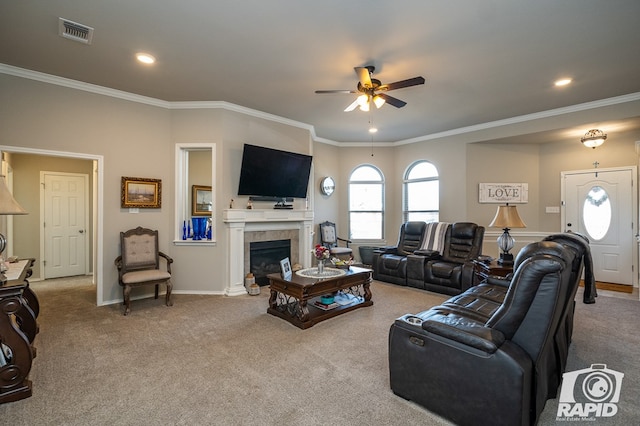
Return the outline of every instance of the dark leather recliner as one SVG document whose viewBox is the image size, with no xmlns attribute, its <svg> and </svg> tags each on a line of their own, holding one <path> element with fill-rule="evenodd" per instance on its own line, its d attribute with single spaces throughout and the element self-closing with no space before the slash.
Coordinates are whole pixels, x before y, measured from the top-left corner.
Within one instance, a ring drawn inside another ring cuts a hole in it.
<svg viewBox="0 0 640 426">
<path fill-rule="evenodd" d="M 406 285 L 406 266 L 407 256 L 411 254 L 422 246 L 426 227 L 426 223 L 421 221 L 410 221 L 401 225 L 399 237 L 397 245 L 392 247 L 385 247 L 375 251 L 373 255 L 373 279 L 389 282 L 402 285 Z"/>
<path fill-rule="evenodd" d="M 572 236 L 559 236 L 552 240 L 530 244 L 521 250 L 516 259 L 514 272 L 510 280 L 497 280 L 476 286 L 436 307 L 415 315 L 408 314 L 396 320 L 391 327 L 389 339 L 390 384 L 394 393 L 421 405 L 460 425 L 528 425 L 536 423 L 547 399 L 555 397 L 566 364 L 567 330 L 572 328 L 574 297 L 585 264 L 585 277 L 592 276 L 588 243 Z M 585 303 L 591 303 L 590 297 L 585 296 Z"/>
<path fill-rule="evenodd" d="M 485 228 L 474 223 L 468 222 L 457 222 L 449 225 L 446 233 L 443 253 L 424 252 L 418 251 L 407 258 L 407 285 L 414 287 L 451 295 L 459 294 L 474 284 L 474 267 L 473 260 L 481 254 Z"/>
</svg>

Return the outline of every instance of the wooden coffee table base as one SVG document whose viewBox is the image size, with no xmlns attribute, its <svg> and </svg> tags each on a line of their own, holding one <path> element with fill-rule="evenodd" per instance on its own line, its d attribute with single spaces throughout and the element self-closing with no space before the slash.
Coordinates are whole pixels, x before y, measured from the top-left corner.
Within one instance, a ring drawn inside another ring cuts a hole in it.
<svg viewBox="0 0 640 426">
<path fill-rule="evenodd" d="M 319 279 L 303 277 L 294 274 L 291 279 L 286 280 L 282 278 L 280 274 L 268 274 L 270 285 L 270 295 L 268 313 L 286 320 L 299 328 L 305 329 L 325 320 L 359 308 L 373 305 L 372 296 L 370 286 L 372 279 L 371 270 L 352 266 L 344 275 L 319 280 Z M 338 291 L 355 296 L 355 301 L 348 305 L 338 306 L 329 310 L 324 310 L 313 305 L 322 295 L 338 293 Z"/>
</svg>

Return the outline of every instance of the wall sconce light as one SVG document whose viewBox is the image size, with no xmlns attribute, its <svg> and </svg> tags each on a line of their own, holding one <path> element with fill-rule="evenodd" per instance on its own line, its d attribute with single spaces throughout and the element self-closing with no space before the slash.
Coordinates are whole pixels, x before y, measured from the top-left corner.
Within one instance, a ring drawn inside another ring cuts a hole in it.
<svg viewBox="0 0 640 426">
<path fill-rule="evenodd" d="M 495 216 L 489 226 L 490 227 L 502 228 L 504 232 L 497 240 L 498 246 L 501 251 L 500 256 L 497 262 L 501 265 L 513 265 L 513 254 L 509 253 L 515 244 L 515 240 L 509 233 L 510 228 L 525 228 L 526 226 L 520 217 L 515 206 L 511 206 L 507 204 L 504 206 L 499 206 Z"/>
<path fill-rule="evenodd" d="M 581 138 L 581 142 L 587 147 L 595 149 L 597 147 L 602 145 L 607 138 L 607 135 L 603 131 L 596 129 L 591 129 Z"/>
</svg>

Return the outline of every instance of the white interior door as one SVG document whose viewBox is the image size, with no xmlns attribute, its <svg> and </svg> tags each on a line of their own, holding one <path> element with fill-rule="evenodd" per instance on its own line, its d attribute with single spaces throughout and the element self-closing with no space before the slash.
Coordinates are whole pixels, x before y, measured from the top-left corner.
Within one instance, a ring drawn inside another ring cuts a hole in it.
<svg viewBox="0 0 640 426">
<path fill-rule="evenodd" d="M 42 172 L 44 216 L 44 278 L 53 278 L 87 274 L 87 250 L 88 238 L 86 225 L 87 221 L 88 176 L 79 174 L 47 172 Z"/>
<path fill-rule="evenodd" d="M 633 269 L 634 235 L 633 210 L 635 170 L 629 167 L 628 169 L 603 169 L 590 171 L 562 172 L 563 198 L 562 220 L 564 230 L 582 233 L 589 238 L 596 281 L 633 285 Z"/>
</svg>

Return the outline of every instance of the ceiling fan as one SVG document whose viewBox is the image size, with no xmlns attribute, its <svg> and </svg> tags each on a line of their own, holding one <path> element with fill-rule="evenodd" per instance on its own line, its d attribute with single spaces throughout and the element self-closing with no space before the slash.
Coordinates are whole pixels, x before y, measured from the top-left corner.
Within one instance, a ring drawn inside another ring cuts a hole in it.
<svg viewBox="0 0 640 426">
<path fill-rule="evenodd" d="M 386 84 L 382 84 L 380 80 L 371 77 L 376 68 L 373 65 L 363 67 L 355 67 L 354 69 L 358 77 L 359 81 L 357 85 L 357 90 L 317 90 L 314 92 L 319 94 L 342 93 L 347 93 L 360 94 L 353 103 L 348 106 L 344 111 L 347 112 L 352 111 L 358 107 L 363 111 L 369 111 L 371 102 L 378 108 L 387 103 L 397 108 L 403 108 L 407 103 L 383 92 L 419 85 L 425 83 L 425 79 L 421 76 Z"/>
</svg>

